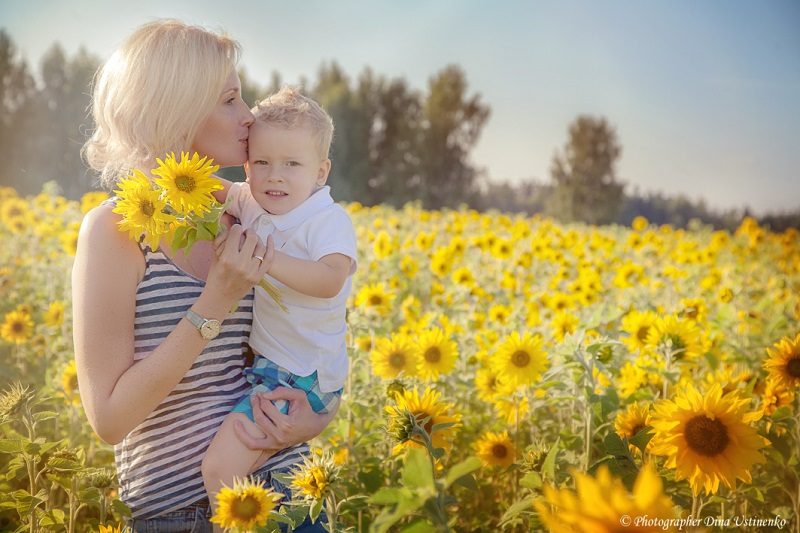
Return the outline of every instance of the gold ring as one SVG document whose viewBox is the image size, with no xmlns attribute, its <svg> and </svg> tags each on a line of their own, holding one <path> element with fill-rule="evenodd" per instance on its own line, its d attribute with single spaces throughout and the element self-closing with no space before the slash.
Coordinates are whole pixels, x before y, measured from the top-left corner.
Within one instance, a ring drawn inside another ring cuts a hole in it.
<svg viewBox="0 0 800 533">
<path fill-rule="evenodd" d="M 252 256 L 262 262 L 264 261 L 264 257 L 262 256 L 256 255 Z"/>
</svg>

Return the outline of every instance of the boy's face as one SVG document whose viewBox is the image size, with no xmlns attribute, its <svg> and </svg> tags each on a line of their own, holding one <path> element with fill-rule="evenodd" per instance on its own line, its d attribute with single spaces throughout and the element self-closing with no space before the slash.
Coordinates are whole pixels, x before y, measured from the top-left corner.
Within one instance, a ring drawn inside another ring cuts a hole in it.
<svg viewBox="0 0 800 533">
<path fill-rule="evenodd" d="M 267 124 L 256 120 L 250 128 L 248 165 L 246 169 L 252 195 L 261 206 L 271 214 L 281 215 L 287 213 L 308 199 L 315 190 L 325 184 L 330 168 L 330 159 L 320 159 L 311 129 L 306 126 L 287 129 Z"/>
</svg>

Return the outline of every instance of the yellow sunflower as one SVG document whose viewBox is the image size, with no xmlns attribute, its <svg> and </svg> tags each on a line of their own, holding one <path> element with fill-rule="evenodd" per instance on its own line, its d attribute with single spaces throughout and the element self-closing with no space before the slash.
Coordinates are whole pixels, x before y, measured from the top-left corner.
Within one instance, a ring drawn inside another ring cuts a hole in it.
<svg viewBox="0 0 800 533">
<path fill-rule="evenodd" d="M 180 162 L 176 160 L 174 153 L 169 154 L 164 161 L 157 159 L 159 166 L 151 172 L 158 177 L 154 180 L 156 184 L 164 189 L 165 197 L 173 209 L 182 215 L 192 211 L 199 214 L 209 211 L 212 204 L 215 200 L 211 193 L 224 188 L 219 180 L 210 175 L 219 169 L 219 165 L 213 165 L 213 159 L 201 158 L 195 152 L 190 160 L 188 153 L 181 152 Z"/>
<path fill-rule="evenodd" d="M 510 315 L 511 315 L 511 308 L 508 306 L 500 304 L 495 304 L 490 307 L 488 314 L 489 318 L 492 322 L 498 324 L 503 325 L 507 323 Z"/>
<path fill-rule="evenodd" d="M 0 220 L 14 233 L 21 234 L 27 226 L 30 219 L 30 209 L 27 201 L 18 197 L 10 197 L 2 202 L 0 209 Z"/>
<path fill-rule="evenodd" d="M 391 238 L 386 231 L 381 231 L 375 239 L 374 248 L 375 257 L 378 259 L 384 259 L 393 253 L 397 246 L 396 239 Z"/>
<path fill-rule="evenodd" d="M 490 251 L 493 256 L 498 259 L 504 260 L 508 260 L 512 257 L 514 248 L 513 246 L 513 242 L 507 239 L 498 238 L 494 242 L 491 247 Z"/>
<path fill-rule="evenodd" d="M 443 277 L 448 275 L 452 269 L 454 264 L 454 257 L 451 251 L 447 248 L 439 248 L 434 253 L 431 259 L 430 267 L 432 272 L 438 276 Z"/>
<path fill-rule="evenodd" d="M 303 463 L 293 471 L 292 489 L 299 492 L 302 497 L 307 500 L 323 500 L 331 490 L 338 478 L 339 468 L 336 464 L 333 455 L 327 451 L 320 454 L 310 454 L 306 456 Z"/>
<path fill-rule="evenodd" d="M 391 305 L 395 297 L 393 293 L 386 291 L 385 283 L 373 284 L 365 285 L 357 294 L 355 301 L 355 306 L 362 306 L 368 311 L 374 312 L 380 315 L 386 315 L 391 309 Z"/>
<path fill-rule="evenodd" d="M 446 374 L 452 371 L 458 359 L 458 350 L 455 342 L 441 328 L 434 328 L 423 331 L 416 343 L 417 365 L 417 374 L 427 380 L 437 380 L 440 374 Z"/>
<path fill-rule="evenodd" d="M 122 525 L 117 525 L 116 527 L 103 525 L 99 525 L 99 533 L 121 533 L 122 529 Z"/>
<path fill-rule="evenodd" d="M 516 425 L 522 421 L 527 419 L 530 412 L 530 405 L 527 396 L 520 397 L 516 395 L 509 397 L 499 397 L 492 401 L 492 405 L 497 411 L 499 419 L 510 425 Z"/>
<path fill-rule="evenodd" d="M 405 376 L 417 376 L 418 357 L 413 342 L 407 334 L 401 333 L 392 333 L 391 338 L 378 338 L 375 342 L 375 346 L 370 352 L 370 358 L 372 365 L 372 373 L 384 379 L 395 379 L 402 371 Z"/>
<path fill-rule="evenodd" d="M 93 208 L 99 205 L 104 201 L 108 199 L 109 195 L 105 192 L 101 191 L 90 191 L 83 195 L 80 200 L 80 209 L 82 214 L 85 214 Z"/>
<path fill-rule="evenodd" d="M 708 308 L 703 298 L 694 298 L 692 299 L 681 299 L 682 310 L 681 315 L 697 323 L 703 323 L 708 315 Z"/>
<path fill-rule="evenodd" d="M 749 470 L 754 463 L 764 463 L 765 459 L 758 450 L 771 443 L 757 434 L 756 429 L 748 424 L 762 417 L 762 412 L 746 412 L 751 399 L 739 397 L 735 392 L 723 396 L 721 386 L 714 384 L 706 394 L 699 393 L 691 384 L 681 391 L 674 400 L 663 400 L 656 404 L 651 423 L 656 432 L 651 444 L 653 454 L 667 456 L 665 467 L 676 469 L 676 480 L 688 479 L 695 496 L 703 489 L 708 494 L 714 494 L 718 491 L 720 482 L 731 488 L 735 488 L 737 478 L 749 483 L 752 479 Z"/>
<path fill-rule="evenodd" d="M 27 341 L 33 335 L 34 324 L 30 317 L 30 314 L 19 311 L 11 311 L 5 315 L 5 320 L 0 329 L 0 337 L 6 341 L 17 344 L 21 344 Z"/>
<path fill-rule="evenodd" d="M 217 524 L 224 529 L 244 532 L 267 524 L 270 513 L 275 507 L 280 496 L 276 494 L 270 489 L 264 488 L 264 481 L 258 482 L 249 478 L 244 480 L 234 479 L 233 489 L 225 485 L 216 496 L 216 512 L 211 522 Z"/>
<path fill-rule="evenodd" d="M 411 255 L 404 255 L 400 263 L 400 270 L 409 278 L 414 278 L 419 270 L 419 266 Z"/>
<path fill-rule="evenodd" d="M 651 464 L 645 464 L 638 474 L 631 494 L 620 480 L 613 477 L 606 466 L 602 465 L 596 472 L 596 477 L 573 469 L 572 475 L 575 480 L 577 494 L 567 489 L 557 489 L 549 484 L 544 485 L 543 498 L 534 501 L 534 506 L 543 524 L 553 533 L 616 533 L 624 531 L 633 533 L 658 532 L 674 530 L 664 528 L 664 520 L 676 519 L 671 498 L 664 493 L 662 481 Z M 636 521 L 646 516 L 647 521 Z"/>
<path fill-rule="evenodd" d="M 145 241 L 153 251 L 158 247 L 161 237 L 168 233 L 170 226 L 175 219 L 174 215 L 163 212 L 167 205 L 165 200 L 160 197 L 160 192 L 154 189 L 146 176 L 141 172 L 137 170 L 119 183 L 120 189 L 114 191 L 120 198 L 112 212 L 120 214 L 124 217 L 119 223 L 119 231 L 128 231 L 131 239 L 136 240 L 145 232 Z"/>
<path fill-rule="evenodd" d="M 779 408 L 792 405 L 795 399 L 795 393 L 785 388 L 782 383 L 779 383 L 772 379 L 768 379 L 766 383 L 764 392 L 761 396 L 762 404 L 762 410 L 765 415 L 771 417 L 775 412 Z M 766 421 L 766 429 L 767 433 L 773 432 L 777 435 L 783 435 L 786 431 L 785 421 L 780 421 L 775 424 L 771 418 Z"/>
<path fill-rule="evenodd" d="M 654 312 L 650 311 L 640 312 L 642 311 L 633 310 L 622 317 L 620 330 L 629 334 L 627 337 L 620 339 L 633 350 L 644 350 L 647 346 L 647 337 L 652 326 L 658 317 Z"/>
<path fill-rule="evenodd" d="M 769 357 L 763 365 L 773 379 L 782 384 L 789 390 L 795 390 L 800 384 L 800 333 L 795 338 L 785 337 L 766 350 Z"/>
<path fill-rule="evenodd" d="M 466 267 L 460 267 L 454 271 L 452 275 L 452 279 L 454 283 L 468 287 L 472 287 L 476 284 L 476 280 L 470 268 Z"/>
<path fill-rule="evenodd" d="M 790 405 L 794 402 L 795 394 L 793 390 L 786 389 L 783 384 L 772 379 L 766 381 L 765 389 L 762 395 L 762 409 L 765 415 L 772 416 L 776 410 L 782 407 Z"/>
<path fill-rule="evenodd" d="M 426 387 L 421 397 L 416 387 L 404 391 L 396 396 L 396 405 L 384 407 L 389 417 L 389 425 L 387 430 L 398 442 L 393 450 L 393 454 L 398 454 L 409 448 L 419 448 L 424 449 L 424 445 L 413 435 L 414 426 L 419 424 L 430 438 L 434 447 L 449 450 L 451 446 L 455 431 L 460 425 L 461 415 L 456 413 L 448 414 L 454 405 L 440 402 L 441 393 Z M 432 432 L 433 425 L 455 422 L 453 426 Z M 407 414 L 411 415 L 415 420 L 409 420 Z"/>
<path fill-rule="evenodd" d="M 553 330 L 555 339 L 559 342 L 563 342 L 567 334 L 571 334 L 575 332 L 577 327 L 580 322 L 580 318 L 564 310 L 562 310 L 557 312 L 550 325 Z"/>
<path fill-rule="evenodd" d="M 651 327 L 647 337 L 647 346 L 654 349 L 659 348 L 671 352 L 673 359 L 679 361 L 685 361 L 694 360 L 702 354 L 703 346 L 700 331 L 697 325 L 693 320 L 681 319 L 673 315 L 668 315 L 663 317 L 658 317 Z"/>
<path fill-rule="evenodd" d="M 482 460 L 485 465 L 490 466 L 498 466 L 507 467 L 514 463 L 516 453 L 514 445 L 509 436 L 507 431 L 497 433 L 486 431 L 480 438 L 476 444 L 478 458 Z"/>
<path fill-rule="evenodd" d="M 73 358 L 64 370 L 61 377 L 61 386 L 68 403 L 74 405 L 78 405 L 81 403 L 78 385 L 76 363 Z"/>
<path fill-rule="evenodd" d="M 640 406 L 637 401 L 628 406 L 626 412 L 620 412 L 615 419 L 614 424 L 617 434 L 630 440 L 638 434 L 641 430 L 650 425 L 650 409 L 648 405 Z M 637 447 L 631 445 L 632 451 L 638 451 Z M 651 446 L 648 442 L 647 449 Z"/>
<path fill-rule="evenodd" d="M 63 301 L 53 301 L 45 312 L 43 317 L 45 325 L 52 327 L 58 327 L 63 323 L 65 310 L 65 306 Z"/>
<path fill-rule="evenodd" d="M 495 369 L 490 366 L 480 368 L 476 371 L 475 380 L 475 388 L 480 399 L 489 402 L 493 401 L 502 396 L 507 396 L 513 393 L 514 387 L 504 382 Z"/>
<path fill-rule="evenodd" d="M 543 350 L 543 338 L 537 334 L 526 333 L 522 336 L 517 332 L 513 332 L 506 336 L 498 347 L 496 352 L 489 362 L 493 368 L 502 379 L 513 385 L 529 385 L 539 380 L 549 364 L 547 353 Z"/>
<path fill-rule="evenodd" d="M 632 222 L 632 229 L 641 232 L 648 228 L 649 222 L 646 217 L 639 215 L 634 218 Z"/>
</svg>

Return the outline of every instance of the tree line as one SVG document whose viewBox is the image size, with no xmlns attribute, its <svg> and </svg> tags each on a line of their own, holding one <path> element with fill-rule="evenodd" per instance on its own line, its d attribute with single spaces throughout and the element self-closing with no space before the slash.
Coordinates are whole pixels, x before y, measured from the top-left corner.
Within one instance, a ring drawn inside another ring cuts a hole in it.
<svg viewBox="0 0 800 533">
<path fill-rule="evenodd" d="M 668 198 L 659 194 L 627 195 L 614 170 L 623 150 L 614 129 L 604 117 L 580 116 L 569 126 L 567 143 L 553 155 L 549 184 L 528 180 L 513 183 L 491 181 L 486 170 L 474 167 L 469 158 L 491 113 L 479 94 L 470 93 L 465 72 L 456 65 L 448 65 L 430 77 L 424 92 L 413 88 L 402 78 L 389 78 L 366 68 L 352 80 L 335 61 L 320 67 L 314 80 L 300 80 L 303 90 L 322 104 L 337 125 L 331 153 L 333 164 L 329 179 L 336 200 L 399 206 L 414 200 L 431 209 L 467 205 L 475 209 L 547 214 L 563 221 L 580 221 L 594 224 L 629 223 L 636 216 L 645 216 L 649 221 L 685 227 L 692 218 L 722 228 L 734 229 L 746 212 L 735 210 L 719 213 L 683 197 Z M 18 54 L 8 34 L 0 28 L 0 161 L 0 185 L 15 187 L 22 194 L 37 194 L 45 182 L 56 181 L 66 197 L 76 198 L 95 187 L 95 180 L 81 159 L 80 150 L 92 125 L 88 114 L 91 80 L 101 60 L 82 48 L 71 58 L 57 42 L 42 57 L 37 75 Z M 275 72 L 267 86 L 262 86 L 240 70 L 243 99 L 250 105 L 281 87 L 281 77 Z M 800 209 L 795 213 L 762 216 L 775 230 L 800 226 Z M 245 179 L 242 168 L 222 170 L 224 176 L 237 181 Z"/>
</svg>

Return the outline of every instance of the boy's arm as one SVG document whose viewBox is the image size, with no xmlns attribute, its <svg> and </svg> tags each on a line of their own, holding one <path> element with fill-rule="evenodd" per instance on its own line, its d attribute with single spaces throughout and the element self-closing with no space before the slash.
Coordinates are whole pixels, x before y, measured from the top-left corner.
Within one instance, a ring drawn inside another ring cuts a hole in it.
<svg viewBox="0 0 800 533">
<path fill-rule="evenodd" d="M 223 186 L 223 190 L 213 191 L 212 193 L 217 202 L 223 203 L 227 200 L 227 196 L 229 192 L 232 182 L 218 176 L 214 175 L 214 177 L 218 179 Z"/>
<path fill-rule="evenodd" d="M 352 262 L 351 258 L 343 254 L 335 253 L 324 256 L 318 260 L 306 260 L 293 257 L 280 252 L 276 251 L 271 265 L 267 272 L 268 274 L 294 290 L 307 295 L 320 298 L 332 298 L 340 292 L 350 272 Z"/>
</svg>

